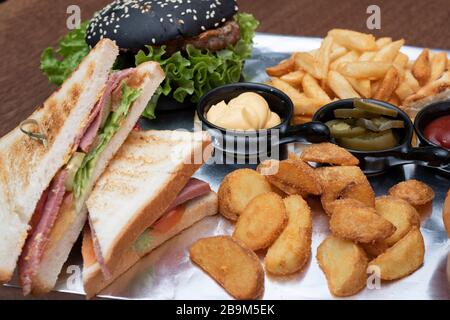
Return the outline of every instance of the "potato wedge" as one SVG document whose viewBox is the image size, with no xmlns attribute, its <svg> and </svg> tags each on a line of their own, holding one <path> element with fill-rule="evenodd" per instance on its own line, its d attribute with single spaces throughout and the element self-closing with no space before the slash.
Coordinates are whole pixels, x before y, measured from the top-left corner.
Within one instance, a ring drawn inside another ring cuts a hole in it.
<svg viewBox="0 0 450 320">
<path fill-rule="evenodd" d="M 419 82 L 422 86 L 426 84 L 429 80 L 431 76 L 431 67 L 429 49 L 424 49 L 417 59 L 414 63 L 413 65 L 412 72 L 414 76 Z"/>
<path fill-rule="evenodd" d="M 293 58 L 292 57 L 288 59 L 283 61 L 277 65 L 276 65 L 272 67 L 266 68 L 266 72 L 269 76 L 274 77 L 280 77 L 289 73 L 295 70 L 295 62 Z"/>
<path fill-rule="evenodd" d="M 228 236 L 215 236 L 217 237 L 204 238 L 197 241 L 190 247 L 189 251 L 191 260 L 199 266 L 225 289 L 230 294 L 237 299 L 255 299 L 261 296 L 264 290 L 264 271 L 257 255 L 236 240 Z"/>
<path fill-rule="evenodd" d="M 328 32 L 329 37 L 330 36 L 340 45 L 353 50 L 364 51 L 373 51 L 377 49 L 377 45 L 374 36 L 370 34 L 366 34 L 354 31 L 343 29 L 333 29 Z"/>
<path fill-rule="evenodd" d="M 233 235 L 234 238 L 239 240 L 252 250 L 256 251 L 257 250 L 269 247 L 279 236 L 286 226 L 287 222 L 287 215 L 285 206 L 283 200 L 277 193 L 269 192 L 257 196 L 249 202 L 237 221 Z"/>
<path fill-rule="evenodd" d="M 393 246 L 388 249 L 383 253 L 369 263 L 369 266 L 377 266 L 380 270 L 380 277 L 384 280 L 394 280 L 402 278 L 414 272 L 423 264 L 425 251 L 424 239 L 420 231 L 417 227 L 413 227 L 406 235 Z"/>
<path fill-rule="evenodd" d="M 378 214 L 393 224 L 397 230 L 389 237 L 381 241 L 363 246 L 368 254 L 375 257 L 382 253 L 401 239 L 414 227 L 420 227 L 420 216 L 416 209 L 407 202 L 405 200 L 391 196 L 382 196 L 376 198 L 375 207 Z"/>
<path fill-rule="evenodd" d="M 375 194 L 366 177 L 359 167 L 355 166 L 341 166 L 337 167 L 322 167 L 315 169 L 318 179 L 323 191 L 321 198 L 321 202 L 324 209 L 328 215 L 332 215 L 332 204 L 335 200 L 342 199 L 351 199 L 358 200 L 368 206 L 373 207 L 375 206 Z"/>
<path fill-rule="evenodd" d="M 231 220 L 237 220 L 240 214 L 251 200 L 258 195 L 271 191 L 271 186 L 264 177 L 254 170 L 248 169 L 240 169 L 234 171 L 226 176 L 218 190 L 219 207 L 219 211 L 222 215 Z"/>
<path fill-rule="evenodd" d="M 389 221 L 378 215 L 375 209 L 367 206 L 356 200 L 352 199 L 345 199 L 341 200 L 337 200 L 333 203 L 333 207 L 330 222 L 330 229 L 335 236 L 355 242 L 360 243 L 371 243 L 385 239 L 390 236 L 395 232 L 395 227 Z"/>
<path fill-rule="evenodd" d="M 325 143 L 312 144 L 307 146 L 302 152 L 300 159 L 306 162 L 326 163 L 335 165 L 354 166 L 359 165 L 359 160 L 349 152 L 345 149 L 340 147 L 335 144 L 324 142 Z"/>
<path fill-rule="evenodd" d="M 269 160 L 265 161 L 258 166 L 257 171 L 265 175 L 266 179 L 273 185 L 290 195 L 297 194 L 304 196 L 311 194 L 315 195 L 319 195 L 323 192 L 321 186 L 316 176 L 314 169 L 309 166 L 308 164 L 301 160 L 297 159 L 288 159 L 283 161 L 273 160 Z M 269 172 L 272 174 L 266 174 L 268 168 L 278 166 L 278 172 Z"/>
<path fill-rule="evenodd" d="M 450 238 L 450 189 L 447 193 L 444 204 L 443 209 L 443 217 L 444 225 L 446 229 L 448 235 Z"/>
<path fill-rule="evenodd" d="M 432 201 L 435 195 L 433 189 L 426 184 L 420 181 L 413 179 L 401 182 L 395 185 L 389 189 L 389 194 L 398 198 L 404 199 L 412 205 L 414 206 L 418 206 L 426 204 Z"/>
<path fill-rule="evenodd" d="M 326 277 L 330 291 L 333 295 L 341 297 L 354 295 L 363 289 L 366 285 L 368 260 L 363 250 L 356 244 L 350 241 L 338 238 L 334 236 L 329 236 L 319 245 L 317 252 L 317 258 L 319 265 Z"/>
<path fill-rule="evenodd" d="M 288 197 L 283 200 L 285 205 L 288 217 L 288 224 L 281 234 L 268 250 L 265 259 L 266 270 L 275 275 L 288 275 L 300 271 L 306 265 L 311 253 L 312 229 L 312 219 L 311 210 L 305 200 L 300 195 L 294 195 Z"/>
</svg>

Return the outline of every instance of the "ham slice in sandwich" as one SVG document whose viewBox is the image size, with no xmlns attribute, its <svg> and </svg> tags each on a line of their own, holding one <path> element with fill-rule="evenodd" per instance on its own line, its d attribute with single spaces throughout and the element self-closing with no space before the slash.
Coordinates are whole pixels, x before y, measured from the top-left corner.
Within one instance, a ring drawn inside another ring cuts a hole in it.
<svg viewBox="0 0 450 320">
<path fill-rule="evenodd" d="M 89 230 L 85 230 L 83 242 L 83 257 L 84 263 L 83 280 L 86 293 L 89 298 L 97 294 L 130 268 L 141 258 L 163 243 L 207 216 L 216 214 L 218 210 L 217 196 L 210 188 L 208 183 L 191 177 L 207 158 L 196 162 L 192 159 L 199 159 L 198 155 L 205 155 L 204 149 L 211 143 L 206 133 L 196 133 L 169 131 L 132 132 L 97 183 L 87 203 L 89 214 Z"/>
<path fill-rule="evenodd" d="M 0 147 L 4 152 L 0 156 L 0 201 L 2 205 L 0 209 L 0 232 L 3 242 L 0 252 L 0 282 L 8 282 L 18 262 L 19 279 L 25 295 L 32 293 L 45 293 L 52 290 L 73 246 L 87 220 L 87 210 L 85 202 L 97 180 L 135 125 L 156 90 L 164 78 L 164 73 L 158 63 L 146 62 L 135 68 L 119 71 L 111 70 L 120 50 L 112 40 L 104 39 L 94 47 L 73 73 L 56 92 L 21 125 L 0 139 Z"/>
</svg>

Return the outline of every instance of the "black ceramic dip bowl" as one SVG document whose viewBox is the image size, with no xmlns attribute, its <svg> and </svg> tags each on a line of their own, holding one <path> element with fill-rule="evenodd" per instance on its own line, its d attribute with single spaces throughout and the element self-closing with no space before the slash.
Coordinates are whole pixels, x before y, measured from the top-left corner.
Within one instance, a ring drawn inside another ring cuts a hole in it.
<svg viewBox="0 0 450 320">
<path fill-rule="evenodd" d="M 395 147 L 384 150 L 374 151 L 363 151 L 346 148 L 360 160 L 360 165 L 364 172 L 368 174 L 375 174 L 383 172 L 390 167 L 395 165 L 411 163 L 416 163 L 439 168 L 446 166 L 450 160 L 450 155 L 449 151 L 434 145 L 428 145 L 417 147 L 412 147 L 412 142 L 414 131 L 414 125 L 407 114 L 393 105 L 385 102 L 371 99 L 365 99 L 363 101 L 398 111 L 395 120 L 401 120 L 405 123 L 404 128 L 398 129 L 393 129 L 398 139 L 398 143 Z M 339 109 L 346 109 L 353 108 L 353 103 L 355 99 L 345 99 L 333 102 L 319 109 L 313 118 L 313 121 L 325 123 L 326 122 L 335 119 L 334 110 Z M 336 143 L 335 139 L 331 139 L 332 142 Z"/>
<path fill-rule="evenodd" d="M 255 83 L 237 83 L 222 86 L 214 89 L 202 97 L 197 107 L 197 114 L 202 123 L 203 130 L 208 131 L 212 137 L 213 145 L 216 150 L 222 152 L 228 156 L 232 156 L 239 159 L 243 158 L 248 159 L 257 157 L 259 161 L 269 158 L 280 158 L 280 146 L 289 143 L 298 141 L 321 142 L 330 140 L 330 135 L 328 127 L 322 123 L 318 122 L 312 122 L 300 125 L 291 125 L 294 109 L 292 102 L 288 96 L 279 90 L 267 85 Z M 267 102 L 271 111 L 277 113 L 281 120 L 280 124 L 270 129 L 252 130 L 246 131 L 225 129 L 214 124 L 209 121 L 206 116 L 210 108 L 222 101 L 227 102 L 245 92 L 253 92 L 262 96 Z"/>
</svg>

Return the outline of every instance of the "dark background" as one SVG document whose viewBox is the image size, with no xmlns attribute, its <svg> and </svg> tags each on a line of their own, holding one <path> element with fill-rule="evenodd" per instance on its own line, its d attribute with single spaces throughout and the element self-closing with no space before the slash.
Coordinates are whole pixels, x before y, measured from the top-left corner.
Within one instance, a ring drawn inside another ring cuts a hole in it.
<svg viewBox="0 0 450 320">
<path fill-rule="evenodd" d="M 346 28 L 368 32 L 366 25 L 366 10 L 369 5 L 376 4 L 381 7 L 382 29 L 374 34 L 378 36 L 387 35 L 396 39 L 405 37 L 407 44 L 435 48 L 450 49 L 450 0 L 341 0 L 337 1 L 321 0 L 238 0 L 241 10 L 253 13 L 261 22 L 259 31 L 265 32 L 309 36 L 324 36 L 328 30 L 335 27 Z M 66 7 L 71 4 L 77 4 L 81 7 L 83 20 L 89 19 L 95 11 L 107 4 L 111 0 L 10 0 L 0 1 L 0 136 L 13 128 L 28 115 L 55 89 L 40 72 L 39 67 L 40 54 L 45 47 L 56 44 L 58 38 L 66 33 Z"/>
</svg>

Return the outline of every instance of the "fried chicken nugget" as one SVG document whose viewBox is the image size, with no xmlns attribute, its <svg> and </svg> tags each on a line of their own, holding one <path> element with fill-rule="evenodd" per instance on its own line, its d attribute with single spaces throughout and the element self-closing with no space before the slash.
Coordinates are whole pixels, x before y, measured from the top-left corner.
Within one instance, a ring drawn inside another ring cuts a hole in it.
<svg viewBox="0 0 450 320">
<path fill-rule="evenodd" d="M 275 193 L 270 192 L 257 196 L 252 200 L 251 200 L 239 217 L 233 235 L 234 238 L 239 240 L 249 248 L 255 251 L 261 249 L 269 247 L 279 236 L 286 226 L 288 220 L 285 206 L 282 198 Z"/>
<path fill-rule="evenodd" d="M 395 244 L 369 263 L 370 266 L 377 266 L 380 270 L 380 277 L 384 280 L 394 280 L 402 278 L 414 272 L 423 264 L 425 251 L 424 239 L 418 227 L 413 227 L 405 236 Z"/>
<path fill-rule="evenodd" d="M 444 225 L 446 229 L 448 235 L 450 238 L 450 189 L 447 193 L 444 204 L 443 209 L 443 217 Z"/>
<path fill-rule="evenodd" d="M 345 149 L 334 144 L 327 142 L 323 142 L 325 143 L 312 144 L 306 147 L 302 152 L 300 156 L 300 159 L 306 162 L 326 163 L 335 165 L 354 166 L 359 165 L 359 160 L 349 152 Z"/>
<path fill-rule="evenodd" d="M 420 227 L 420 216 L 416 209 L 405 200 L 391 196 L 382 196 L 376 198 L 375 205 L 376 210 L 379 215 L 389 221 L 395 226 L 396 230 L 390 237 L 372 244 L 362 245 L 368 255 L 376 257 L 382 253 L 401 239 L 414 227 Z"/>
<path fill-rule="evenodd" d="M 376 241 L 382 240 L 392 235 L 395 231 L 395 227 L 389 221 L 378 215 L 375 209 L 367 206 L 356 200 L 352 199 L 343 199 L 334 201 L 333 209 L 330 221 L 330 228 L 333 234 L 338 237 L 360 243 L 372 243 Z"/>
<path fill-rule="evenodd" d="M 404 199 L 414 206 L 419 206 L 428 203 L 434 199 L 435 194 L 431 187 L 424 183 L 414 179 L 401 182 L 395 185 L 389 189 L 389 194 L 398 198 Z"/>
<path fill-rule="evenodd" d="M 289 159 L 281 161 L 273 160 L 268 160 L 263 162 L 258 166 L 257 171 L 264 175 L 271 184 L 289 195 L 298 194 L 305 196 L 310 194 L 319 195 L 322 193 L 322 189 L 313 168 L 303 161 L 298 159 Z M 278 170 L 272 170 L 268 168 L 275 168 Z"/>
<path fill-rule="evenodd" d="M 288 224 L 281 234 L 268 250 L 265 259 L 266 270 L 271 273 L 277 275 L 289 275 L 301 270 L 306 265 L 311 253 L 312 229 L 312 219 L 311 210 L 305 200 L 300 195 L 293 195 L 283 199 L 288 215 Z"/>
<path fill-rule="evenodd" d="M 336 296 L 342 297 L 354 295 L 360 291 L 366 286 L 367 276 L 366 269 L 367 271 L 368 261 L 365 252 L 356 244 L 350 241 L 338 238 L 334 236 L 329 236 L 319 245 L 317 252 L 317 259 L 320 267 L 325 274 L 330 292 Z"/>
<path fill-rule="evenodd" d="M 334 200 L 343 199 L 353 199 L 361 202 L 370 207 L 374 207 L 375 203 L 375 194 L 371 186 L 366 177 L 359 167 L 355 166 L 340 166 L 336 167 L 321 167 L 315 169 L 319 182 L 322 187 L 321 203 L 325 211 L 328 215 L 332 215 L 332 208 Z"/>
<path fill-rule="evenodd" d="M 255 299 L 261 296 L 264 290 L 264 272 L 258 257 L 254 252 L 242 245 L 239 241 L 228 236 L 215 236 L 217 237 L 204 238 L 197 241 L 190 247 L 189 251 L 191 260 L 198 265 L 224 288 L 230 294 L 237 299 Z"/>
<path fill-rule="evenodd" d="M 254 170 L 248 169 L 239 169 L 232 172 L 225 177 L 218 191 L 219 211 L 222 215 L 231 220 L 236 221 L 243 210 L 252 199 L 258 195 L 272 191 L 271 186 L 264 177 Z"/>
</svg>

